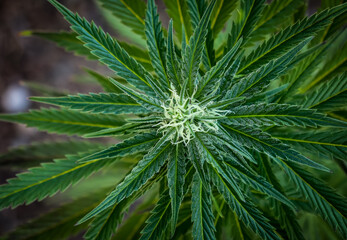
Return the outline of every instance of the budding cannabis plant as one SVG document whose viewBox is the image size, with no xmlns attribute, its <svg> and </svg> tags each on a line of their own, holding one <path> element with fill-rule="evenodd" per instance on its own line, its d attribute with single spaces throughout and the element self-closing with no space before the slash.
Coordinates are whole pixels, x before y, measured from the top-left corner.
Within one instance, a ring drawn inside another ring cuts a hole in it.
<svg viewBox="0 0 347 240">
<path fill-rule="evenodd" d="M 107 93 L 96 93 L 51 97 L 31 97 L 33 101 L 55 105 L 62 108 L 45 108 L 27 113 L 0 116 L 2 120 L 23 123 L 49 132 L 81 136 L 87 138 L 110 137 L 122 140 L 113 146 L 75 141 L 64 144 L 71 145 L 65 158 L 30 169 L 0 187 L 0 208 L 13 207 L 45 198 L 65 189 L 97 171 L 125 168 L 124 178 L 102 189 L 103 175 L 97 175 L 101 180 L 81 198 L 8 234 L 8 239 L 34 238 L 61 239 L 86 229 L 85 239 L 298 239 L 311 238 L 302 230 L 304 214 L 319 215 L 331 228 L 331 237 L 347 239 L 347 200 L 326 184 L 319 176 L 330 176 L 332 171 L 342 171 L 337 166 L 346 167 L 346 106 L 347 80 L 346 75 L 347 31 L 342 29 L 346 19 L 347 4 L 334 5 L 325 0 L 319 12 L 309 17 L 304 17 L 305 1 L 255 0 L 227 1 L 206 0 L 164 1 L 171 19 L 166 30 L 160 21 L 154 0 L 143 1 L 99 0 L 103 7 L 120 19 L 119 24 L 125 25 L 141 37 L 135 41 L 147 44 L 147 50 L 118 41 L 91 22 L 70 11 L 55 0 L 49 0 L 71 25 L 73 32 L 48 33 L 26 32 L 27 35 L 37 35 L 56 42 L 67 49 L 99 61 L 115 72 L 115 76 L 103 77 L 94 72 L 89 71 L 102 85 Z M 12 154 L 38 149 L 62 152 L 63 142 L 56 145 L 47 143 L 11 151 Z"/>
</svg>

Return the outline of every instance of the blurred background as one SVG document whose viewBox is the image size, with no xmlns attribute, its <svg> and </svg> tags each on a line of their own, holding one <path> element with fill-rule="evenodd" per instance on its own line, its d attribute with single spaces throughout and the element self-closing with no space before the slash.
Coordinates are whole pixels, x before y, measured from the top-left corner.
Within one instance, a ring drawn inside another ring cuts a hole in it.
<svg viewBox="0 0 347 240">
<path fill-rule="evenodd" d="M 46 0 L 0 0 L 0 113 L 13 113 L 26 111 L 37 106 L 28 101 L 28 97 L 35 94 L 36 83 L 43 84 L 50 91 L 57 89 L 73 93 L 97 92 L 101 89 L 92 84 L 80 83 L 86 75 L 82 68 L 86 66 L 100 72 L 108 72 L 104 67 L 66 52 L 52 43 L 36 37 L 23 36 L 23 30 L 68 30 L 68 25 L 58 12 Z M 48 139 L 64 139 L 64 137 L 52 134 L 46 134 L 31 128 L 26 128 L 22 125 L 0 122 L 0 154 L 12 147 Z M 36 202 L 28 206 L 23 206 L 12 210 L 8 209 L 0 212 L 0 236 L 20 224 L 49 210 L 45 202 Z M 107 24 L 93 0 L 60 0 L 64 5 L 90 20 L 94 20 L 99 25 L 103 26 L 104 30 L 118 36 Z M 5 183 L 8 178 L 13 177 L 19 172 L 12 169 L 0 168 L 0 184 Z M 320 4 L 320 0 L 310 0 L 309 14 L 315 12 Z M 167 26 L 167 17 L 160 1 L 158 3 L 164 25 Z M 72 239 L 81 239 L 80 235 Z"/>
</svg>

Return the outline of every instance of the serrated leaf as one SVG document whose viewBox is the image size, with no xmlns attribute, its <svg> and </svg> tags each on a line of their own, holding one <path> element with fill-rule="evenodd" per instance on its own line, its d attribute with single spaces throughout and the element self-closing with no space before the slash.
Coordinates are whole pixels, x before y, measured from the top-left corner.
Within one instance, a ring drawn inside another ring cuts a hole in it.
<svg viewBox="0 0 347 240">
<path fill-rule="evenodd" d="M 287 1 L 275 0 L 266 5 L 259 20 L 250 36 L 250 42 L 255 41 L 264 40 L 267 35 L 275 32 L 281 28 L 286 27 L 293 22 L 287 20 L 294 15 L 304 3 L 303 1 L 299 0 L 291 0 Z"/>
<path fill-rule="evenodd" d="M 133 114 L 143 114 L 148 113 L 148 110 L 142 107 L 142 106 L 126 95 L 122 94 L 118 94 L 108 93 L 110 94 L 103 93 L 97 94 L 91 93 L 88 95 L 86 94 L 70 95 L 63 97 L 49 97 L 51 98 L 43 97 L 32 97 L 29 99 L 39 102 L 51 104 L 69 108 L 70 109 L 79 110 L 85 112 L 97 113 L 112 114 L 132 113 Z"/>
<path fill-rule="evenodd" d="M 238 127 L 237 130 L 234 126 L 222 124 L 222 125 L 234 139 L 234 140 L 239 142 L 239 144 L 246 146 L 244 147 L 252 148 L 260 152 L 262 152 L 273 158 L 282 158 L 294 162 L 305 165 L 325 171 L 329 171 L 327 168 L 307 158 L 296 151 L 292 149 L 288 146 L 282 143 L 278 140 L 265 133 L 260 131 L 260 130 L 243 127 Z"/>
<path fill-rule="evenodd" d="M 212 197 L 211 189 L 206 189 L 202 183 L 200 178 L 198 174 L 195 174 L 193 179 L 192 190 L 192 212 L 193 230 L 192 235 L 193 233 L 193 239 L 216 239 L 215 235 L 214 218 L 212 210 L 212 204 L 211 195 Z"/>
<path fill-rule="evenodd" d="M 209 167 L 209 173 L 213 183 L 230 207 L 237 215 L 239 219 L 244 222 L 246 226 L 247 226 L 251 229 L 263 239 L 280 239 L 276 234 L 273 227 L 268 223 L 268 221 L 251 202 L 242 200 L 238 198 L 233 189 L 218 173 L 215 168 Z"/>
<path fill-rule="evenodd" d="M 199 68 L 201 61 L 202 51 L 203 53 L 205 38 L 206 40 L 208 22 L 212 11 L 215 4 L 215 0 L 213 0 L 209 5 L 202 17 L 198 25 L 195 29 L 193 34 L 189 41 L 189 44 L 186 46 L 185 53 L 183 56 L 183 73 L 184 79 L 183 90 L 185 90 L 185 86 L 187 87 L 190 95 L 194 92 L 194 82 L 197 76 Z"/>
<path fill-rule="evenodd" d="M 216 63 L 216 65 L 212 67 L 209 71 L 207 71 L 198 84 L 198 89 L 196 93 L 195 97 L 199 97 L 200 95 L 201 94 L 206 95 L 217 90 L 220 83 L 221 79 L 223 76 L 229 65 L 229 63 L 237 52 L 242 42 L 241 38 L 230 51 L 224 55 L 224 57 Z"/>
<path fill-rule="evenodd" d="M 207 25 L 207 29 L 206 40 L 204 45 L 204 49 L 202 55 L 202 62 L 206 70 L 208 70 L 213 66 L 215 65 L 215 57 L 214 44 L 213 33 L 210 25 L 210 19 Z M 188 0 L 187 2 L 192 25 L 194 31 L 198 26 L 200 21 L 203 16 L 204 13 L 208 7 L 208 2 L 205 0 Z"/>
<path fill-rule="evenodd" d="M 320 154 L 327 157 L 333 157 L 338 158 L 342 160 L 346 160 L 347 152 L 347 144 L 345 140 L 346 131 L 331 131 L 327 132 L 323 131 L 318 131 L 316 132 L 288 133 L 283 136 L 275 136 L 280 140 L 298 149 L 304 149 L 309 151 L 315 154 Z"/>
<path fill-rule="evenodd" d="M 0 162 L 2 167 L 9 166 L 17 168 L 17 167 L 22 168 L 21 167 L 39 163 L 40 162 L 49 161 L 55 158 L 63 158 L 67 154 L 72 154 L 78 152 L 83 152 L 87 149 L 97 149 L 101 147 L 101 144 L 93 142 L 83 141 L 72 140 L 64 142 L 62 141 L 42 142 L 36 142 L 29 145 L 24 145 L 16 147 L 9 149 L 6 153 L 0 154 Z"/>
<path fill-rule="evenodd" d="M 92 161 L 97 161 L 104 160 L 108 158 L 120 157 L 146 151 L 158 141 L 160 137 L 152 133 L 142 133 L 144 134 L 139 134 L 127 139 L 123 142 L 117 144 L 113 146 L 94 153 L 84 157 L 78 161 L 82 163 Z"/>
<path fill-rule="evenodd" d="M 169 82 L 166 70 L 166 60 L 165 56 L 166 50 L 166 42 L 164 36 L 163 37 L 162 25 L 159 19 L 157 8 L 153 0 L 148 0 L 147 5 L 145 26 L 145 30 L 147 42 L 147 45 L 151 59 L 152 64 L 159 78 L 159 82 L 162 87 L 166 88 L 169 86 Z"/>
<path fill-rule="evenodd" d="M 131 84 L 144 91 L 150 93 L 153 91 L 149 84 L 146 80 L 145 76 L 149 74 L 134 58 L 130 57 L 126 51 L 121 47 L 117 41 L 113 39 L 110 35 L 105 33 L 101 28 L 96 26 L 93 22 L 89 23 L 86 19 L 82 19 L 78 14 L 74 14 L 69 10 L 55 0 L 48 0 L 52 5 L 56 7 L 70 24 L 72 29 L 79 35 L 79 39 L 84 42 L 86 47 L 90 49 L 92 54 L 98 57 L 100 61 L 106 65 Z"/>
<path fill-rule="evenodd" d="M 181 145 L 177 145 L 174 149 L 174 153 L 170 157 L 168 164 L 168 172 L 167 177 L 168 181 L 169 193 L 171 200 L 171 208 L 172 212 L 171 216 L 171 234 L 173 234 L 177 223 L 179 210 L 181 203 L 183 199 L 184 189 L 183 189 L 185 181 L 184 177 L 186 173 L 185 170 L 186 170 L 185 165 L 186 167 L 186 160 L 184 156 L 183 148 Z"/>
<path fill-rule="evenodd" d="M 216 5 L 211 17 L 211 28 L 213 32 L 213 36 L 217 36 L 217 34 L 221 31 L 228 20 L 230 18 L 231 14 L 236 7 L 237 5 L 237 1 L 231 0 L 233 1 L 223 0 L 217 0 Z"/>
<path fill-rule="evenodd" d="M 122 93 L 122 91 L 109 81 L 109 78 L 104 76 L 97 72 L 93 70 L 86 68 L 83 69 L 95 80 L 95 81 L 99 83 L 105 92 L 118 93 Z M 60 95 L 60 96 L 64 96 L 68 94 L 62 94 L 64 95 Z"/>
<path fill-rule="evenodd" d="M 300 107 L 296 105 L 278 104 L 273 103 L 267 104 L 261 103 L 259 104 L 245 105 L 232 108 L 232 113 L 228 114 L 227 117 L 232 124 L 247 126 L 256 126 L 260 127 L 277 125 L 275 126 L 292 126 L 307 127 L 328 126 L 347 127 L 347 123 L 341 121 L 326 117 L 325 115 L 310 109 L 305 109 Z"/>
<path fill-rule="evenodd" d="M 140 240 L 161 239 L 169 223 L 171 215 L 170 206 L 171 208 L 171 202 L 168 189 L 165 192 L 161 194 L 160 198 L 157 204 L 151 213 L 151 216 L 147 219 L 145 228 L 141 231 L 141 236 Z"/>
<path fill-rule="evenodd" d="M 294 211 L 280 202 L 274 201 L 272 205 L 274 209 L 275 218 L 278 219 L 281 228 L 284 229 L 286 235 L 285 235 L 288 239 L 299 240 L 304 239 L 302 230 L 297 220 L 296 219 L 296 215 Z M 268 160 L 264 158 L 259 156 L 260 160 L 260 168 L 262 173 L 272 185 L 282 193 L 284 192 L 280 185 L 270 166 L 270 164 Z M 280 234 L 283 235 L 285 234 Z"/>
<path fill-rule="evenodd" d="M 89 154 L 88 152 L 83 154 L 71 155 L 66 156 L 66 159 L 58 159 L 51 163 L 44 163 L 39 167 L 29 169 L 29 172 L 18 174 L 16 178 L 8 180 L 8 184 L 2 185 L 0 187 L 0 209 L 2 209 L 10 206 L 14 208 L 24 203 L 29 204 L 36 200 L 41 200 L 47 197 L 55 194 L 59 191 L 63 191 L 73 184 L 108 165 L 114 161 L 112 158 L 107 161 L 98 161 L 100 162 L 93 161 L 81 164 L 76 163 L 77 160 Z"/>
<path fill-rule="evenodd" d="M 313 108 L 321 110 L 326 110 L 331 111 L 345 106 L 345 100 L 347 89 L 347 74 L 342 74 L 316 87 L 306 94 L 303 102 L 302 100 L 302 105 L 309 108 Z"/>
<path fill-rule="evenodd" d="M 143 185 L 163 166 L 167 159 L 167 154 L 171 152 L 170 143 L 167 143 L 168 139 L 171 134 L 171 131 L 157 142 L 155 146 L 144 156 L 132 170 L 123 181 L 107 196 L 103 202 L 102 202 L 94 209 L 78 222 L 82 223 L 93 217 L 97 215 L 104 210 L 112 206 L 122 200 L 130 196 L 133 192 L 137 190 Z"/>
<path fill-rule="evenodd" d="M 176 50 L 173 37 L 173 21 L 171 20 L 170 19 L 168 31 L 167 45 L 166 66 L 168 78 L 175 88 L 176 89 L 180 89 L 182 80 L 180 78 L 181 75 L 179 71 L 179 67 L 178 60 L 177 56 L 175 52 Z"/>
<path fill-rule="evenodd" d="M 308 172 L 303 169 L 299 167 L 294 163 L 288 162 L 281 162 L 280 164 L 294 182 L 311 205 L 321 216 L 324 219 L 331 225 L 331 227 L 338 231 L 343 237 L 347 236 L 347 203 L 346 199 L 342 197 Z"/>
<path fill-rule="evenodd" d="M 87 113 L 82 113 L 74 110 L 60 109 L 62 110 L 53 109 L 49 109 L 43 108 L 40 110 L 32 110 L 27 113 L 11 114 L 4 114 L 0 115 L 0 119 L 4 121 L 14 122 L 19 123 L 25 124 L 29 127 L 35 127 L 41 130 L 53 133 L 65 134 L 70 135 L 76 134 L 77 135 L 81 135 L 98 131 L 105 129 L 118 127 L 124 124 L 124 121 L 121 117 L 103 114 L 98 114 L 98 115 Z"/>
<path fill-rule="evenodd" d="M 260 91 L 268 86 L 270 82 L 284 74 L 285 70 L 289 69 L 293 66 L 292 61 L 295 56 L 312 38 L 307 38 L 299 43 L 299 44 L 289 51 L 282 56 L 276 59 L 261 67 L 254 72 L 245 77 L 239 81 L 233 84 L 229 92 L 227 92 L 227 97 L 238 97 L 244 95 L 244 94 L 249 95 L 256 91 Z"/>
<path fill-rule="evenodd" d="M 240 8 L 237 16 L 234 20 L 232 24 L 231 32 L 228 37 L 227 44 L 225 50 L 225 52 L 229 51 L 236 43 L 242 36 L 245 44 L 247 42 L 248 38 L 259 19 L 263 10 L 264 6 L 264 0 L 244 0 L 240 2 Z"/>
<path fill-rule="evenodd" d="M 182 0 L 178 0 L 174 1 L 170 0 L 164 0 L 165 5 L 166 7 L 166 11 L 170 17 L 173 21 L 173 27 L 177 35 L 177 39 L 182 39 L 183 34 L 182 29 L 182 25 L 187 33 L 185 37 L 187 42 L 188 42 L 188 36 L 190 36 L 191 31 L 191 27 L 189 22 L 189 18 L 186 1 Z"/>
<path fill-rule="evenodd" d="M 253 71 L 263 65 L 268 63 L 272 60 L 277 58 L 301 42 L 305 38 L 311 37 L 320 30 L 331 22 L 332 19 L 339 15 L 344 13 L 347 9 L 347 4 L 343 4 L 338 6 L 313 15 L 310 18 L 306 18 L 283 30 L 260 45 L 257 50 L 252 52 L 249 56 L 244 59 L 239 70 L 239 73 L 248 73 Z"/>
<path fill-rule="evenodd" d="M 143 94 L 135 90 L 125 86 L 117 81 L 113 80 L 115 79 L 110 79 L 111 82 L 120 89 L 126 94 L 133 99 L 142 106 L 147 109 L 153 112 L 162 112 L 163 110 L 161 106 L 161 102 L 157 99 L 153 97 L 146 95 Z"/>
<path fill-rule="evenodd" d="M 82 231 L 88 226 L 86 224 L 75 226 L 76 221 L 85 214 L 89 211 L 95 207 L 99 200 L 101 200 L 104 194 L 105 189 L 101 189 L 101 191 L 94 192 L 88 196 L 85 196 L 64 204 L 61 206 L 31 221 L 20 226 L 13 231 L 5 235 L 3 239 L 9 239 L 7 240 L 15 239 L 20 240 L 29 239 L 44 240 L 48 239 L 57 240 L 65 239 Z"/>
<path fill-rule="evenodd" d="M 102 6 L 106 9 L 112 12 L 115 17 L 119 18 L 124 25 L 128 26 L 132 29 L 134 33 L 138 34 L 144 37 L 145 33 L 144 32 L 144 27 L 145 23 L 144 21 L 146 5 L 144 1 L 140 0 L 133 0 L 129 1 L 121 0 L 99 0 Z"/>
</svg>

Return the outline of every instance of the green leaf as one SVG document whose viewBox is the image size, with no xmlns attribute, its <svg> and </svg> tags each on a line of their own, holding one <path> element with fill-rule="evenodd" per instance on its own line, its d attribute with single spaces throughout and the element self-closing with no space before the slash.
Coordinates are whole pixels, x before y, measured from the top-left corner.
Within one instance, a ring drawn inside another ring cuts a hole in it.
<svg viewBox="0 0 347 240">
<path fill-rule="evenodd" d="M 208 32 L 207 28 L 209 19 L 212 11 L 215 4 L 215 0 L 213 0 L 209 5 L 200 21 L 198 25 L 195 29 L 193 34 L 189 41 L 189 45 L 186 46 L 185 53 L 183 56 L 183 64 L 184 86 L 188 87 L 189 92 L 190 96 L 193 93 L 194 89 L 193 85 L 198 73 L 199 67 L 201 62 L 201 58 L 207 33 Z M 186 89 L 183 87 L 184 91 Z"/>
<path fill-rule="evenodd" d="M 140 152 L 148 151 L 160 138 L 160 137 L 153 133 L 141 133 L 143 134 L 138 134 L 131 138 L 126 139 L 125 141 L 110 147 L 86 156 L 79 160 L 80 163 L 84 163 L 92 161 L 98 161 L 116 157 L 122 157 Z"/>
<path fill-rule="evenodd" d="M 41 200 L 47 197 L 55 194 L 59 191 L 63 191 L 73 184 L 97 171 L 113 162 L 114 158 L 107 161 L 92 161 L 81 164 L 76 163 L 77 160 L 89 154 L 88 152 L 83 154 L 71 155 L 66 156 L 66 159 L 58 159 L 51 163 L 44 163 L 39 167 L 29 169 L 29 172 L 18 174 L 16 178 L 8 180 L 8 184 L 2 185 L 0 187 L 0 209 L 2 209 L 10 206 L 14 208 L 24 203 L 29 204 L 36 200 Z"/>
<path fill-rule="evenodd" d="M 193 232 L 193 239 L 216 239 L 215 235 L 214 218 L 212 210 L 212 203 L 211 198 L 212 194 L 211 189 L 206 189 L 202 183 L 202 180 L 200 179 L 198 174 L 195 174 L 193 179 L 192 190 L 192 210 Z"/>
<path fill-rule="evenodd" d="M 270 61 L 279 57 L 289 50 L 298 45 L 303 39 L 311 37 L 320 30 L 331 22 L 332 19 L 339 15 L 344 13 L 347 9 L 347 4 L 343 4 L 338 6 L 321 12 L 304 19 L 285 29 L 275 35 L 263 43 L 247 57 L 243 60 L 240 68 L 238 73 L 247 73 L 252 72 L 257 69 L 261 66 L 270 62 Z"/>
<path fill-rule="evenodd" d="M 236 43 L 242 36 L 245 44 L 247 42 L 248 38 L 259 19 L 263 10 L 264 6 L 264 0 L 244 0 L 240 2 L 241 6 L 237 16 L 234 20 L 232 24 L 231 32 L 228 37 L 227 44 L 225 52 L 229 51 Z"/>
<path fill-rule="evenodd" d="M 102 7 L 112 12 L 113 15 L 121 20 L 122 23 L 132 29 L 134 33 L 138 34 L 144 37 L 145 35 L 144 30 L 145 20 L 144 22 L 145 12 L 146 6 L 144 1 L 140 0 L 133 0 L 129 1 L 123 0 L 98 0 L 102 3 Z"/>
<path fill-rule="evenodd" d="M 68 140 L 70 141 L 37 142 L 27 145 L 20 146 L 9 149 L 6 153 L 0 154 L 0 162 L 2 167 L 8 166 L 12 166 L 16 168 L 25 166 L 39 163 L 40 162 L 49 161 L 55 158 L 61 158 L 68 154 L 79 152 L 83 152 L 87 149 L 97 149 L 101 147 L 101 144 L 93 142 L 72 140 Z"/>
<path fill-rule="evenodd" d="M 236 159 L 231 159 L 230 156 L 226 162 L 226 166 L 228 166 L 227 172 L 228 170 L 231 174 L 237 178 L 238 178 L 248 186 L 250 186 L 255 189 L 262 192 L 275 199 L 285 204 L 292 209 L 296 209 L 293 203 L 281 193 L 277 190 L 268 182 L 263 178 L 256 174 L 248 170 L 239 163 L 238 163 Z"/>
<path fill-rule="evenodd" d="M 131 84 L 144 91 L 149 93 L 154 92 L 146 80 L 145 76 L 149 74 L 134 58 L 130 57 L 126 51 L 121 47 L 117 41 L 113 39 L 110 35 L 105 33 L 101 28 L 96 26 L 93 22 L 89 23 L 86 19 L 82 19 L 78 14 L 74 14 L 69 10 L 55 0 L 48 0 L 65 18 L 71 25 L 71 28 L 79 35 L 79 39 L 84 42 L 86 47 L 90 49 L 93 54 L 98 57 L 100 61 L 106 65 L 112 70 Z"/>
<path fill-rule="evenodd" d="M 202 55 L 202 62 L 206 70 L 209 70 L 215 64 L 215 60 L 214 41 L 212 32 L 210 24 L 211 21 L 209 20 L 206 26 L 207 30 L 206 39 L 206 41 L 204 41 L 204 49 Z M 187 2 L 190 16 L 192 25 L 194 30 L 196 30 L 202 18 L 204 13 L 208 7 L 208 2 L 205 0 L 188 0 Z M 182 48 L 183 50 L 183 45 Z"/>
<path fill-rule="evenodd" d="M 344 30 L 334 42 L 336 44 L 329 47 L 329 51 L 325 60 L 325 64 L 310 82 L 300 88 L 300 93 L 304 93 L 313 88 L 318 84 L 322 82 L 326 81 L 338 75 L 346 72 L 347 68 L 346 69 L 347 61 L 347 44 L 345 40 L 347 36 L 347 30 Z M 347 3 L 344 4 L 347 6 Z"/>
<path fill-rule="evenodd" d="M 76 34 L 72 32 L 63 31 L 57 32 L 41 32 L 28 30 L 21 32 L 22 37 L 23 36 L 35 36 L 51 41 L 55 43 L 60 47 L 64 48 L 67 51 L 72 52 L 78 56 L 83 56 L 87 58 L 87 59 L 94 60 L 98 59 L 97 57 L 92 54 L 91 54 L 89 50 L 83 46 L 83 42 L 78 39 Z"/>
<path fill-rule="evenodd" d="M 335 109 L 341 108 L 345 106 L 345 100 L 347 89 L 347 74 L 342 74 L 324 83 L 317 86 L 305 95 L 305 99 L 302 101 L 302 105 L 306 107 L 319 109 L 320 110 L 326 110 L 331 111 Z"/>
<path fill-rule="evenodd" d="M 229 65 L 229 63 L 237 52 L 242 42 L 241 38 L 236 45 L 227 53 L 225 54 L 223 58 L 216 63 L 216 65 L 206 72 L 204 76 L 203 76 L 198 84 L 198 89 L 195 97 L 199 97 L 201 94 L 206 95 L 211 92 L 212 92 L 216 91 L 223 75 L 224 75 L 226 70 Z"/>
<path fill-rule="evenodd" d="M 170 196 L 171 200 L 172 217 L 171 222 L 171 234 L 174 234 L 176 225 L 178 220 L 178 215 L 180 206 L 183 199 L 184 189 L 183 189 L 185 181 L 184 177 L 186 173 L 185 171 L 186 161 L 184 154 L 184 148 L 179 144 L 175 146 L 174 153 L 170 157 L 168 164 L 168 172 L 167 176 L 169 191 Z"/>
<path fill-rule="evenodd" d="M 186 1 L 182 0 L 174 0 L 176 1 L 168 0 L 163 0 L 165 4 L 166 8 L 166 12 L 167 12 L 170 18 L 172 18 L 173 22 L 173 27 L 177 36 L 178 39 L 182 39 L 183 34 L 182 29 L 182 25 L 187 33 L 185 37 L 187 42 L 188 42 L 188 36 L 190 36 L 191 31 L 191 27 L 189 22 L 189 18 Z"/>
<path fill-rule="evenodd" d="M 304 165 L 325 171 L 330 171 L 327 168 L 307 158 L 283 143 L 267 134 L 256 129 L 252 129 L 244 127 L 240 127 L 236 128 L 234 126 L 222 124 L 222 126 L 226 129 L 233 139 L 243 146 L 254 149 L 259 152 L 263 152 L 272 158 L 281 158 Z"/>
<path fill-rule="evenodd" d="M 240 220 L 244 222 L 246 226 L 247 226 L 251 229 L 263 239 L 280 239 L 275 232 L 273 227 L 268 223 L 268 221 L 250 201 L 244 201 L 238 198 L 234 190 L 213 167 L 209 167 L 209 175 L 213 183 L 224 198 L 230 207 L 236 214 Z"/>
<path fill-rule="evenodd" d="M 43 108 L 40 110 L 32 110 L 27 113 L 11 114 L 4 114 L 0 115 L 0 119 L 4 121 L 20 123 L 25 124 L 29 127 L 35 127 L 42 131 L 46 131 L 51 133 L 55 133 L 71 135 L 75 134 L 77 135 L 81 135 L 98 131 L 105 129 L 118 127 L 124 124 L 123 119 L 118 116 L 107 115 L 103 114 L 98 114 L 98 115 L 87 113 L 83 113 L 73 110 L 69 110 L 63 109 L 59 110 L 55 109 L 47 109 Z"/>
<path fill-rule="evenodd" d="M 292 61 L 295 56 L 312 38 L 301 39 L 300 43 L 292 49 L 280 57 L 275 60 L 273 60 L 267 64 L 261 67 L 254 72 L 248 75 L 239 81 L 233 84 L 231 88 L 226 97 L 238 97 L 245 94 L 248 95 L 252 94 L 254 92 L 258 92 L 267 87 L 269 83 L 280 76 L 284 74 L 285 70 L 289 69 L 293 66 Z"/>
<path fill-rule="evenodd" d="M 268 104 L 264 103 L 258 103 L 260 104 L 245 105 L 239 106 L 232 108 L 232 113 L 228 114 L 227 117 L 230 121 L 230 123 L 235 125 L 250 126 L 255 126 L 259 127 L 266 126 L 292 126 L 307 127 L 328 126 L 347 127 L 347 123 L 334 119 L 326 117 L 325 115 L 310 109 L 305 109 L 301 107 L 296 105 L 278 104 L 272 103 Z"/>
<path fill-rule="evenodd" d="M 94 219 L 84 237 L 87 240 L 99 240 L 110 239 L 110 238 L 115 231 L 118 225 L 122 219 L 123 215 L 124 208 L 127 203 L 127 199 L 123 199 L 120 203 L 116 204 L 111 208 L 101 213 Z"/>
<path fill-rule="evenodd" d="M 207 136 L 199 134 L 200 135 L 197 135 L 196 145 L 198 150 L 198 152 L 202 159 L 202 164 L 205 160 L 206 161 L 210 164 L 217 170 L 218 174 L 222 176 L 233 188 L 240 198 L 243 199 L 243 194 L 236 180 L 233 175 L 232 175 L 226 170 L 226 166 L 223 158 L 220 151 L 214 146 L 212 142 Z"/>
<path fill-rule="evenodd" d="M 43 97 L 32 97 L 29 99 L 39 102 L 46 103 L 69 108 L 70 109 L 79 110 L 85 112 L 97 113 L 112 114 L 132 113 L 133 114 L 144 114 L 149 112 L 139 104 L 137 103 L 131 98 L 126 95 L 122 94 L 117 94 L 111 93 L 107 94 L 103 93 L 97 94 L 92 93 L 88 95 L 86 94 L 70 95 L 63 97 L 49 97 L 51 98 Z"/>
<path fill-rule="evenodd" d="M 170 209 L 171 203 L 169 192 L 168 190 L 167 190 L 162 193 L 158 202 L 155 207 L 152 211 L 150 217 L 147 219 L 145 228 L 141 231 L 141 236 L 140 240 L 163 239 L 162 237 L 170 221 L 171 213 Z"/>
<path fill-rule="evenodd" d="M 276 136 L 276 138 L 298 149 L 304 149 L 309 151 L 315 154 L 320 154 L 327 157 L 334 157 L 342 160 L 346 160 L 347 150 L 347 143 L 345 138 L 346 134 L 346 131 L 330 131 L 332 130 L 326 132 L 324 131 L 291 133 L 293 134 L 288 133 L 284 135 L 280 136 Z"/>
<path fill-rule="evenodd" d="M 119 202 L 123 199 L 128 197 L 135 191 L 136 191 L 143 185 L 162 167 L 168 158 L 167 154 L 171 152 L 170 143 L 167 142 L 171 134 L 171 131 L 157 142 L 155 146 L 144 156 L 132 170 L 123 181 L 107 196 L 103 202 L 102 202 L 94 209 L 78 222 L 82 223 L 93 217 L 97 215 L 104 210 L 110 207 Z"/>
<path fill-rule="evenodd" d="M 275 209 L 273 213 L 278 221 L 280 225 L 281 229 L 285 230 L 285 235 L 288 239 L 299 240 L 304 239 L 301 227 L 296 219 L 296 215 L 294 211 L 287 206 L 277 201 L 273 201 L 272 206 Z M 278 181 L 272 169 L 268 160 L 263 157 L 259 156 L 260 160 L 260 168 L 262 173 L 271 184 L 278 190 L 283 194 L 283 190 Z"/>
<path fill-rule="evenodd" d="M 293 22 L 287 20 L 292 17 L 299 9 L 304 3 L 303 1 L 299 0 L 287 0 L 289 1 L 274 0 L 269 4 L 265 5 L 265 7 L 259 20 L 254 28 L 254 29 L 250 36 L 250 42 L 255 41 L 264 40 L 267 35 L 274 33 L 282 28 L 287 26 Z"/>
<path fill-rule="evenodd" d="M 166 60 L 165 56 L 166 50 L 166 44 L 164 36 L 163 37 L 162 27 L 154 0 L 148 0 L 147 6 L 145 26 L 145 30 L 147 42 L 147 45 L 151 59 L 152 65 L 159 78 L 159 82 L 164 89 L 169 86 L 169 82 L 165 66 L 166 66 Z"/>
<path fill-rule="evenodd" d="M 102 75 L 90 69 L 86 68 L 83 69 L 96 81 L 101 85 L 104 90 L 104 91 L 114 93 L 122 93 L 122 91 L 109 81 L 109 78 Z M 65 93 L 64 95 L 66 95 Z"/>
<path fill-rule="evenodd" d="M 230 18 L 231 14 L 236 7 L 237 5 L 237 1 L 219 0 L 216 3 L 216 5 L 211 17 L 211 28 L 213 32 L 213 36 L 216 37 L 217 35 L 224 27 L 229 18 Z"/>
<path fill-rule="evenodd" d="M 172 18 L 169 23 L 168 34 L 167 43 L 167 47 L 166 64 L 167 74 L 170 81 L 177 90 L 180 89 L 182 80 L 180 78 L 181 75 L 179 71 L 179 67 L 177 55 L 176 56 L 175 50 L 176 50 L 173 37 L 173 23 Z"/>
<path fill-rule="evenodd" d="M 5 235 L 4 238 L 9 240 L 13 239 L 22 240 L 26 239 L 47 240 L 47 239 L 56 240 L 66 239 L 71 236 L 75 235 L 83 230 L 87 227 L 87 224 L 80 225 L 76 226 L 75 224 L 78 220 L 81 217 L 95 207 L 96 205 L 102 198 L 106 189 L 101 189 L 101 191 L 93 192 L 93 194 L 79 198 L 61 206 L 31 221 L 20 226 L 13 231 Z"/>
<path fill-rule="evenodd" d="M 316 178 L 308 172 L 301 168 L 294 163 L 290 162 L 283 162 L 283 160 L 280 164 L 285 171 L 298 187 L 302 193 L 302 194 L 309 202 L 314 210 L 321 215 L 321 217 L 327 221 L 331 226 L 333 228 L 340 233 L 343 237 L 347 236 L 347 222 L 346 218 L 347 214 L 347 200 L 339 195 L 320 180 Z"/>
<path fill-rule="evenodd" d="M 145 108 L 153 112 L 162 112 L 163 110 L 161 106 L 161 102 L 157 99 L 153 97 L 145 95 L 133 89 L 129 88 L 124 85 L 113 79 L 110 79 L 111 82 L 125 93 L 130 97 L 132 98 L 138 103 Z"/>
</svg>

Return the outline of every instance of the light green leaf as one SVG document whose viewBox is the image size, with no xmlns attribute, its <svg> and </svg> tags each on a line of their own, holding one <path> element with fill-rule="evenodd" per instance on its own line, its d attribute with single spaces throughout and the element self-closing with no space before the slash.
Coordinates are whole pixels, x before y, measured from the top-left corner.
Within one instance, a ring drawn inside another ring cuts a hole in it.
<svg viewBox="0 0 347 240">
<path fill-rule="evenodd" d="M 123 0 L 98 0 L 102 5 L 102 7 L 110 11 L 116 17 L 121 20 L 122 23 L 132 29 L 134 33 L 138 34 L 144 37 L 145 33 L 144 34 L 144 29 L 145 21 L 144 21 L 146 5 L 144 1 L 140 0 L 133 0 L 129 1 Z"/>
</svg>

